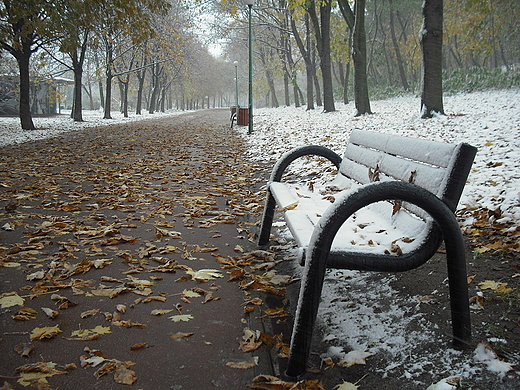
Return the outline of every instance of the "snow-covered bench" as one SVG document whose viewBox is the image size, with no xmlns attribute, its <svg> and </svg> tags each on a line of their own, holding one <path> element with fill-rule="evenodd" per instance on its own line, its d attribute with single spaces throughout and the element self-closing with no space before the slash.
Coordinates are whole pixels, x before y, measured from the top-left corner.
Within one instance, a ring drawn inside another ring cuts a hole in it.
<svg viewBox="0 0 520 390">
<path fill-rule="evenodd" d="M 287 368 L 287 375 L 296 376 L 305 371 L 326 268 L 335 268 L 387 272 L 406 271 L 422 265 L 435 254 L 443 239 L 446 247 L 454 345 L 460 347 L 467 345 L 471 337 L 464 244 L 461 231 L 453 214 L 461 195 L 476 153 L 476 148 L 464 143 L 456 145 L 360 130 L 353 130 L 343 158 L 329 149 L 314 145 L 295 148 L 285 154 L 275 165 L 268 183 L 267 196 L 258 245 L 268 244 L 275 211 L 283 211 L 285 220 L 301 251 L 305 265 L 291 342 L 291 350 Z M 281 181 L 284 173 L 291 163 L 302 156 L 320 155 L 331 161 L 339 169 L 336 177 L 326 186 L 311 188 L 305 183 L 288 184 Z"/>
</svg>

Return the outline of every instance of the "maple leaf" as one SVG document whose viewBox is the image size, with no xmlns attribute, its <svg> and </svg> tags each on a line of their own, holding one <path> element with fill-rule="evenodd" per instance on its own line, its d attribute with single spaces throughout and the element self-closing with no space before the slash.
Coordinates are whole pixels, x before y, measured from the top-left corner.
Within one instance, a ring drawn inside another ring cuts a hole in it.
<svg viewBox="0 0 520 390">
<path fill-rule="evenodd" d="M 52 338 L 56 336 L 57 334 L 62 332 L 58 325 L 51 327 L 38 327 L 33 329 L 30 335 L 30 339 L 33 340 L 41 340 L 45 338 Z"/>
<path fill-rule="evenodd" d="M 193 319 L 193 316 L 188 314 L 189 315 L 185 315 L 179 314 L 181 315 L 176 315 L 168 317 L 173 321 L 176 322 L 184 321 L 183 322 L 191 321 L 189 320 Z"/>
<path fill-rule="evenodd" d="M 0 295 L 0 307 L 2 308 L 6 308 L 14 306 L 23 306 L 24 302 L 24 299 L 17 294 L 16 292 L 11 292 L 7 293 L 4 293 Z"/>
<path fill-rule="evenodd" d="M 353 384 L 354 383 L 344 381 L 343 383 L 337 385 L 332 389 L 335 390 L 356 390 L 360 387 Z"/>
<path fill-rule="evenodd" d="M 350 367 L 357 364 L 366 364 L 366 359 L 371 356 L 373 356 L 373 354 L 368 352 L 362 351 L 351 351 L 345 355 L 338 364 L 338 366 L 343 367 Z"/>
</svg>

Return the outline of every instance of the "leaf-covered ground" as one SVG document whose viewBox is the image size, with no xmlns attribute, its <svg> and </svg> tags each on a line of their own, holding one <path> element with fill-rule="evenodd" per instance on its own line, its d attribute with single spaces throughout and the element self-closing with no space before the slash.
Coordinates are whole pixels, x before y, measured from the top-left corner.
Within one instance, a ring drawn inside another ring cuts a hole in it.
<svg viewBox="0 0 520 390">
<path fill-rule="evenodd" d="M 281 351 L 286 348 L 274 334 L 265 335 L 257 317 L 285 314 L 264 312 L 268 307 L 262 298 L 254 295 L 258 289 L 282 297 L 289 278 L 275 274 L 273 253 L 258 250 L 252 241 L 251 230 L 262 208 L 261 195 L 255 188 L 263 168 L 243 158 L 243 141 L 229 133 L 228 112 L 216 111 L 81 131 L 56 138 L 3 147 L 0 156 L 0 368 L 2 389 L 30 387 L 42 389 L 118 389 L 122 384 L 141 389 L 178 389 L 245 388 L 259 372 L 271 373 L 269 348 L 258 349 L 264 342 Z M 255 323 L 259 324 L 258 329 L 248 330 Z"/>
<path fill-rule="evenodd" d="M 353 119 L 344 111 L 327 115 L 288 108 L 256 112 L 255 131 L 246 144 L 228 129 L 228 110 L 185 114 L 179 117 L 87 130 L 63 135 L 55 121 L 24 139 L 40 139 L 51 129 L 58 138 L 4 147 L 0 154 L 0 304 L 0 376 L 17 389 L 22 375 L 37 388 L 119 388 L 125 383 L 133 383 L 132 388 L 207 389 L 211 388 L 306 389 L 423 389 L 438 382 L 431 389 L 517 389 L 520 344 L 518 234 L 515 198 L 518 180 L 518 120 L 507 91 L 447 98 L 447 108 L 455 102 L 454 114 L 429 121 L 418 121 L 406 97 L 374 103 L 376 115 Z M 331 271 L 328 277 L 307 374 L 299 381 L 282 376 L 299 282 L 291 242 L 282 228 L 266 252 L 259 250 L 253 242 L 265 195 L 259 189 L 266 181 L 273 161 L 292 146 L 308 142 L 331 146 L 340 153 L 353 126 L 455 142 L 462 139 L 480 148 L 458 215 L 468 240 L 468 280 L 471 297 L 474 344 L 463 354 L 450 348 L 450 316 L 446 286 L 445 261 L 442 252 L 420 269 L 396 275 Z M 218 118 L 218 125 L 204 121 L 204 117 Z M 11 126 L 0 135 L 8 139 Z"/>
</svg>

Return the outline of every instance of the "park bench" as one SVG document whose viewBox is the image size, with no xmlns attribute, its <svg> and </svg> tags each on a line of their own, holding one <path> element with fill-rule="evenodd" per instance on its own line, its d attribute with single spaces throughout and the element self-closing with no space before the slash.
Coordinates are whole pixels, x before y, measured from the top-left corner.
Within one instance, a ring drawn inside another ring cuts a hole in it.
<svg viewBox="0 0 520 390">
<path fill-rule="evenodd" d="M 460 228 L 454 214 L 476 153 L 476 148 L 464 143 L 456 145 L 355 129 L 351 134 L 343 158 L 329 149 L 316 145 L 297 147 L 284 154 L 274 166 L 267 188 L 267 196 L 258 245 L 266 245 L 269 241 L 275 211 L 283 212 L 286 223 L 301 251 L 304 268 L 294 323 L 287 372 L 291 376 L 298 376 L 305 371 L 326 270 L 328 268 L 389 272 L 407 271 L 418 267 L 428 261 L 437 251 L 443 239 L 446 249 L 454 347 L 468 346 L 471 338 L 464 241 Z M 311 156 L 321 156 L 331 161 L 338 171 L 333 181 L 319 189 L 302 183 L 282 183 L 282 177 L 291 163 L 301 157 L 307 158 Z"/>
</svg>

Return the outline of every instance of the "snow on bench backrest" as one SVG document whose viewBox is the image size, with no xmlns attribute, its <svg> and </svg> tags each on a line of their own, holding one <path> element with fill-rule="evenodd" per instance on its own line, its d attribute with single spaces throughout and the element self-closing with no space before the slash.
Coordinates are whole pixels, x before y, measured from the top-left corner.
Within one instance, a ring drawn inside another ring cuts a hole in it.
<svg viewBox="0 0 520 390">
<path fill-rule="evenodd" d="M 354 130 L 351 135 L 340 168 L 340 173 L 362 184 L 366 184 L 375 181 L 397 180 L 414 183 L 430 191 L 442 199 L 448 184 L 447 178 L 451 173 L 458 146 L 420 139 L 416 139 L 368 131 Z M 407 208 L 414 212 L 418 212 L 415 207 L 407 204 Z"/>
</svg>

